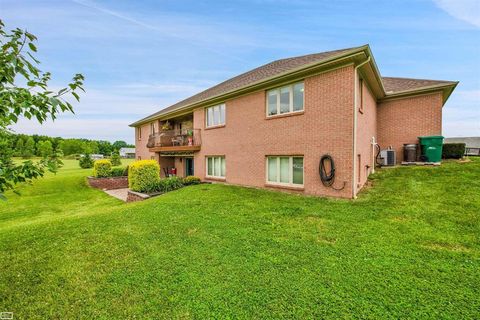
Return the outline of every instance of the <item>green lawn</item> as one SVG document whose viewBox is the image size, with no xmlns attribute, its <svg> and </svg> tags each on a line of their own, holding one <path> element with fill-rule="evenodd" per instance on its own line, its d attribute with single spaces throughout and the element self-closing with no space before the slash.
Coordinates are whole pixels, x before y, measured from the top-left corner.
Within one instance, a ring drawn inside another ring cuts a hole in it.
<svg viewBox="0 0 480 320">
<path fill-rule="evenodd" d="M 9 193 L 7 202 L 0 203 L 0 311 L 13 311 L 16 319 L 52 318 L 59 319 L 84 318 L 122 319 L 197 318 L 375 318 L 480 319 L 480 158 L 468 163 L 447 162 L 440 167 L 407 167 L 382 170 L 372 178 L 374 187 L 361 193 L 357 201 L 313 198 L 224 185 L 201 185 L 188 187 L 142 202 L 127 204 L 86 186 L 84 178 L 91 171 L 78 169 L 68 163 L 56 176 L 50 175 L 22 188 L 22 197 Z"/>
</svg>

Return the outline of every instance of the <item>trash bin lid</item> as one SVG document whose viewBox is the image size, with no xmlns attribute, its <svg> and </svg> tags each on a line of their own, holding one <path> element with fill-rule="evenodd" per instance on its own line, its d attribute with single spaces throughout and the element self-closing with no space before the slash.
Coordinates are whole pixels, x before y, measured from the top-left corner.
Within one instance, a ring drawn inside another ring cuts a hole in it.
<svg viewBox="0 0 480 320">
<path fill-rule="evenodd" d="M 436 135 L 438 136 L 421 136 L 417 138 L 419 139 L 444 139 L 444 137 L 440 135 Z"/>
</svg>

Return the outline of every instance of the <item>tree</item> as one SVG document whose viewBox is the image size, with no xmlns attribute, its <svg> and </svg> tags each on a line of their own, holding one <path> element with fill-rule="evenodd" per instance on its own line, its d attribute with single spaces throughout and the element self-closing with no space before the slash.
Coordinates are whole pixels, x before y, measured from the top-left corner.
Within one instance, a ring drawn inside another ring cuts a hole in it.
<svg viewBox="0 0 480 320">
<path fill-rule="evenodd" d="M 34 155 L 35 151 L 35 142 L 33 138 L 34 137 L 29 137 L 26 141 L 24 147 L 22 155 L 22 157 L 26 159 L 30 158 Z"/>
<path fill-rule="evenodd" d="M 109 141 L 105 141 L 101 140 L 99 141 L 97 141 L 98 149 L 98 151 L 100 154 L 107 155 L 111 154 L 113 150 L 112 145 Z"/>
<path fill-rule="evenodd" d="M 48 119 L 55 120 L 58 114 L 64 112 L 73 112 L 73 106 L 64 98 L 67 94 L 72 96 L 79 102 L 78 90 L 84 91 L 83 86 L 84 77 L 80 74 L 76 74 L 68 86 L 57 91 L 49 90 L 48 85 L 52 75 L 48 72 L 42 72 L 37 66 L 40 62 L 33 56 L 37 51 L 35 44 L 37 38 L 32 34 L 19 28 L 6 32 L 4 23 L 0 19 L 0 137 L 7 137 L 10 133 L 8 127 L 18 122 L 19 117 L 24 117 L 28 119 L 34 119 L 40 123 L 44 122 Z M 11 154 L 2 151 L 0 155 L 0 198 L 4 198 L 4 191 L 11 189 L 15 190 L 15 184 L 22 182 L 27 182 L 44 175 L 45 170 L 55 172 L 61 163 L 56 154 L 39 162 L 26 161 L 21 164 L 15 164 L 11 159 Z"/>
<path fill-rule="evenodd" d="M 38 145 L 37 146 L 38 152 L 40 156 L 44 157 L 44 158 L 49 156 L 52 155 L 53 151 L 52 143 L 48 140 L 44 140 L 46 141 L 39 141 Z"/>
<path fill-rule="evenodd" d="M 124 141 L 115 141 L 112 145 L 114 149 L 118 151 L 121 148 L 127 147 L 129 145 Z"/>
<path fill-rule="evenodd" d="M 92 168 L 94 164 L 94 161 L 88 153 L 79 158 L 79 163 L 80 167 L 84 169 L 91 168 Z"/>
<path fill-rule="evenodd" d="M 118 151 L 114 151 L 111 155 L 111 162 L 112 166 L 120 166 L 121 164 L 121 159 L 119 154 Z"/>
<path fill-rule="evenodd" d="M 94 154 L 98 154 L 98 149 L 99 151 L 98 145 L 96 141 L 86 141 L 85 144 L 85 152 L 87 153 Z"/>
<path fill-rule="evenodd" d="M 22 156 L 24 147 L 24 142 L 22 137 L 19 137 L 16 143 L 15 148 L 15 155 L 18 156 Z"/>
<path fill-rule="evenodd" d="M 78 139 L 65 139 L 60 142 L 58 147 L 56 148 L 62 150 L 63 154 L 65 155 L 78 154 L 82 154 L 86 152 L 85 147 L 85 142 Z"/>
</svg>

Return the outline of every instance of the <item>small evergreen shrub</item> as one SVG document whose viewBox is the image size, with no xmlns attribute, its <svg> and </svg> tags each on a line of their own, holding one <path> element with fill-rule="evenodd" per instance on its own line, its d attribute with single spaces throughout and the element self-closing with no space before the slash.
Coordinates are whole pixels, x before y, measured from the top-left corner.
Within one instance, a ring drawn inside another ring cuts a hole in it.
<svg viewBox="0 0 480 320">
<path fill-rule="evenodd" d="M 116 151 L 111 154 L 111 159 L 110 159 L 112 166 L 120 166 L 121 164 L 121 159 L 119 153 Z"/>
<path fill-rule="evenodd" d="M 154 192 L 155 186 L 160 179 L 160 167 L 158 163 L 154 160 L 138 160 L 129 165 L 128 173 L 129 187 L 132 191 L 143 192 Z"/>
<path fill-rule="evenodd" d="M 155 188 L 157 192 L 163 192 L 163 193 L 175 190 L 183 187 L 184 185 L 182 179 L 177 177 L 170 177 L 168 178 L 162 179 L 156 184 L 156 188 Z"/>
<path fill-rule="evenodd" d="M 80 167 L 84 169 L 91 168 L 92 168 L 94 164 L 94 160 L 91 158 L 90 154 L 86 154 L 82 157 L 80 157 L 79 162 Z"/>
<path fill-rule="evenodd" d="M 188 176 L 182 179 L 184 180 L 182 181 L 184 186 L 200 184 L 201 183 L 201 179 L 195 176 Z"/>
<path fill-rule="evenodd" d="M 119 167 L 115 167 L 117 168 L 112 168 L 110 173 L 112 177 L 117 177 L 126 176 L 128 175 L 128 171 L 125 171 L 125 168 Z"/>
<path fill-rule="evenodd" d="M 103 159 L 95 161 L 94 165 L 94 169 L 93 173 L 94 177 L 100 178 L 105 177 L 110 177 L 111 175 L 112 165 L 109 159 Z"/>
<path fill-rule="evenodd" d="M 459 159 L 463 157 L 465 153 L 465 147 L 466 147 L 465 143 L 445 143 L 447 144 L 443 144 L 442 154 L 442 158 L 447 159 Z"/>
</svg>

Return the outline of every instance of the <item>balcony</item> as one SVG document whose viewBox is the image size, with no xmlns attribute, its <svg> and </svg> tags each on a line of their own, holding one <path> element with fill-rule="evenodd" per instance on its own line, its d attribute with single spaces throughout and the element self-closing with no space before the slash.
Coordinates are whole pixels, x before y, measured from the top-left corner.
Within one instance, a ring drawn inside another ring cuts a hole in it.
<svg viewBox="0 0 480 320">
<path fill-rule="evenodd" d="M 175 152 L 196 151 L 200 150 L 201 144 L 201 140 L 200 129 L 183 129 L 181 130 L 163 130 L 160 132 L 150 135 L 148 141 L 147 146 L 150 152 Z"/>
</svg>

